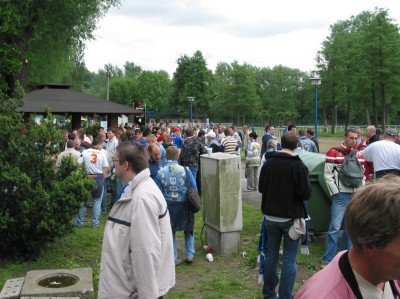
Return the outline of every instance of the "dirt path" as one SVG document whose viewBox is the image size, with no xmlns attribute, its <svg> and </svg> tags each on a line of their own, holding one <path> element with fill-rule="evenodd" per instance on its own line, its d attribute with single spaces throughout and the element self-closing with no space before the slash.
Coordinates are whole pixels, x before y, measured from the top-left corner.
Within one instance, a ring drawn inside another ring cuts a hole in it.
<svg viewBox="0 0 400 299">
<path fill-rule="evenodd" d="M 339 146 L 343 141 L 343 138 L 341 137 L 319 137 L 318 140 L 319 140 L 320 152 L 325 154 L 331 147 Z"/>
</svg>

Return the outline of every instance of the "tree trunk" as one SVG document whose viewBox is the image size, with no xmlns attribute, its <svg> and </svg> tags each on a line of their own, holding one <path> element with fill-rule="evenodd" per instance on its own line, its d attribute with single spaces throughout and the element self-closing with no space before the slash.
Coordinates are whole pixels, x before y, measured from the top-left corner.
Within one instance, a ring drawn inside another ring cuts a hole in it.
<svg viewBox="0 0 400 299">
<path fill-rule="evenodd" d="M 323 110 L 323 117 L 324 121 L 323 119 L 324 125 L 324 132 L 327 133 L 328 131 L 328 122 L 326 109 L 326 105 L 324 105 Z"/>
<path fill-rule="evenodd" d="M 367 106 L 367 104 L 365 108 L 366 113 L 366 117 L 367 125 L 370 125 L 371 124 L 371 120 Z"/>
<path fill-rule="evenodd" d="M 376 129 L 378 126 L 377 112 L 376 101 L 376 96 L 374 84 L 373 82 L 371 90 L 372 106 L 373 122 Z"/>
<path fill-rule="evenodd" d="M 382 116 L 381 124 L 382 126 L 382 130 L 384 131 L 386 127 L 386 106 L 385 91 L 384 80 L 382 70 L 379 74 L 380 80 L 380 95 L 382 104 L 381 108 Z M 382 48 L 380 48 L 379 53 L 379 58 L 380 56 L 379 63 L 379 64 L 381 68 L 382 69 L 384 65 L 383 62 L 383 57 Z M 382 42 L 382 37 L 379 37 L 380 42 Z"/>
<path fill-rule="evenodd" d="M 337 122 L 337 105 L 334 104 L 334 106 L 332 110 L 332 120 L 331 133 L 334 134 L 336 130 Z"/>
<path fill-rule="evenodd" d="M 337 118 L 337 106 L 335 102 L 335 98 L 336 84 L 334 81 L 332 84 L 332 89 L 331 102 L 334 109 L 332 109 L 332 118 L 331 133 L 334 134 L 336 130 L 336 128 L 337 122 L 336 124 Z"/>
<path fill-rule="evenodd" d="M 350 93 L 350 86 L 348 86 L 347 89 L 347 97 L 348 97 L 347 101 L 346 114 L 345 129 L 348 129 L 349 128 L 350 120 L 350 101 L 349 97 Z"/>
<path fill-rule="evenodd" d="M 385 94 L 384 87 L 385 87 L 383 83 L 381 83 L 380 86 L 380 90 L 382 102 L 382 122 L 381 120 L 382 126 L 382 130 L 384 131 L 386 127 L 386 105 Z"/>
</svg>

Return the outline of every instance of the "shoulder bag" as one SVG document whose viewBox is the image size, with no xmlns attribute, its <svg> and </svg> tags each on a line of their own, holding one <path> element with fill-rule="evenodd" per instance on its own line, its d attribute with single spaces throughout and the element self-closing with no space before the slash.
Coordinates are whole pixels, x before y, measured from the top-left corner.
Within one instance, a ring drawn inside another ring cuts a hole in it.
<svg viewBox="0 0 400 299">
<path fill-rule="evenodd" d="M 187 186 L 186 195 L 186 202 L 188 211 L 193 212 L 191 213 L 196 213 L 200 210 L 201 202 L 200 197 L 197 190 L 191 187 L 190 184 L 187 167 L 184 167 L 186 175 L 186 183 L 188 187 Z"/>
</svg>

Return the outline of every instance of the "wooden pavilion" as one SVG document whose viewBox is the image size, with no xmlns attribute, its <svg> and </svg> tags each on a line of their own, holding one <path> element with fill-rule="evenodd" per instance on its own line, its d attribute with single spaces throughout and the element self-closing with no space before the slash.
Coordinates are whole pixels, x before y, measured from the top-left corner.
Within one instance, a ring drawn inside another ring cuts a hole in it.
<svg viewBox="0 0 400 299">
<path fill-rule="evenodd" d="M 107 127 L 118 128 L 118 116 L 124 115 L 143 114 L 143 111 L 138 110 L 113 102 L 99 99 L 93 96 L 71 89 L 69 85 L 57 84 L 47 84 L 39 86 L 37 90 L 27 93 L 24 99 L 24 105 L 17 110 L 24 113 L 26 119 L 32 114 L 45 114 L 45 107 L 48 106 L 51 112 L 55 115 L 64 115 L 66 119 L 71 115 L 72 124 L 72 128 L 77 130 L 81 125 L 81 119 L 82 115 L 90 115 L 94 117 L 96 115 L 107 116 Z"/>
</svg>

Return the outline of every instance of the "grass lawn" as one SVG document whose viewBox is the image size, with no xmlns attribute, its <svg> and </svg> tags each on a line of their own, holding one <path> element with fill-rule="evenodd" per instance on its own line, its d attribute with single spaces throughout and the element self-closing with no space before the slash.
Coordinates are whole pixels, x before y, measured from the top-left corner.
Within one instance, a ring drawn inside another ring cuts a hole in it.
<svg viewBox="0 0 400 299">
<path fill-rule="evenodd" d="M 192 265 L 183 264 L 176 267 L 176 285 L 165 298 L 260 298 L 262 285 L 257 283 L 258 275 L 258 266 L 256 262 L 261 217 L 260 207 L 247 203 L 243 203 L 243 230 L 241 234 L 241 253 L 225 256 L 214 254 L 214 262 L 208 262 L 205 257 L 206 254 L 201 245 L 200 234 L 203 224 L 202 212 L 196 213 L 195 239 L 196 255 Z M 90 228 L 90 221 L 91 211 L 89 211 L 84 228 L 74 229 L 73 233 L 51 244 L 45 244 L 41 255 L 34 261 L 5 260 L 0 259 L 0 288 L 2 288 L 6 280 L 11 278 L 24 277 L 29 270 L 48 269 L 68 269 L 89 267 L 93 269 L 93 276 L 95 292 L 97 296 L 101 251 L 103 232 L 106 215 L 102 213 L 101 226 L 97 229 Z M 323 239 L 310 244 L 310 256 L 298 255 L 299 270 L 295 290 L 299 288 L 305 280 L 315 272 L 319 265 L 324 246 Z M 183 251 L 184 245 L 182 232 L 178 236 L 178 248 L 180 257 L 184 256 Z M 247 251 L 247 257 L 241 256 L 243 251 Z M 206 239 L 203 232 L 202 240 Z"/>
</svg>

